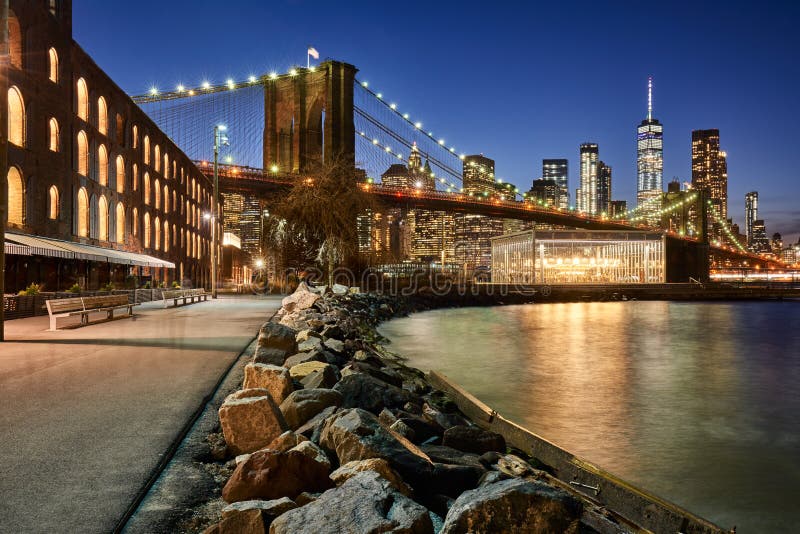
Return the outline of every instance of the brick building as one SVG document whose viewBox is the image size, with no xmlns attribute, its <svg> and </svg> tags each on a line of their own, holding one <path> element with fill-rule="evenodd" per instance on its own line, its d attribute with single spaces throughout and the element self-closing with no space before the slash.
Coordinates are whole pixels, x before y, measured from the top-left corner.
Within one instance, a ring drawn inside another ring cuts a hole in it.
<svg viewBox="0 0 800 534">
<path fill-rule="evenodd" d="M 167 282 L 175 280 L 200 286 L 209 284 L 210 223 L 201 216 L 211 208 L 212 183 L 105 73 L 72 38 L 71 0 L 10 0 L 9 21 L 10 62 L 8 84 L 8 170 L 8 194 L 7 249 L 5 277 L 7 292 L 16 291 L 33 282 L 42 283 L 47 291 L 63 290 L 76 283 L 89 290 L 111 281 L 120 286 L 132 277 Z"/>
</svg>

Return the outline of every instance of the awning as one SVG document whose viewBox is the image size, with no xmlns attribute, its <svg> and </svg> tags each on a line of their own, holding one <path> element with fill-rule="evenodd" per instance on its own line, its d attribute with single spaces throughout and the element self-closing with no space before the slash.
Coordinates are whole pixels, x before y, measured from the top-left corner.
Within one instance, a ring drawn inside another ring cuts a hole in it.
<svg viewBox="0 0 800 534">
<path fill-rule="evenodd" d="M 10 255 L 31 255 L 30 248 L 22 245 L 5 241 L 4 244 L 4 250 L 5 254 Z"/>
<path fill-rule="evenodd" d="M 11 254 L 37 255 L 70 259 L 78 259 L 101 262 L 152 267 L 163 267 L 175 269 L 174 263 L 147 255 L 61 240 L 25 234 L 12 233 L 6 232 L 5 237 L 6 253 Z M 9 252 L 9 245 L 14 250 L 20 250 L 20 252 Z"/>
</svg>

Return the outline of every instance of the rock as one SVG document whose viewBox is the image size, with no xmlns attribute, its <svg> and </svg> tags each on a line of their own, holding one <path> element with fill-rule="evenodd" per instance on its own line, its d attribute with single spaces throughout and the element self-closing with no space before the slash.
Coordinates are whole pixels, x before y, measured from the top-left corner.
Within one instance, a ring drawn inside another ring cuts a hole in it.
<svg viewBox="0 0 800 534">
<path fill-rule="evenodd" d="M 348 294 L 349 290 L 349 287 L 341 284 L 333 284 L 332 289 L 333 294 L 338 295 L 343 295 Z"/>
<path fill-rule="evenodd" d="M 386 460 L 378 458 L 372 458 L 365 460 L 360 460 L 348 462 L 331 473 L 330 477 L 337 486 L 341 486 L 346 481 L 361 472 L 366 471 L 375 471 L 391 484 L 393 488 L 408 497 L 412 496 L 413 491 L 389 465 Z"/>
<path fill-rule="evenodd" d="M 314 501 L 319 497 L 319 493 L 302 492 L 304 493 L 299 494 L 295 500 L 298 506 L 304 506 L 304 505 Z"/>
<path fill-rule="evenodd" d="M 242 501 L 230 504 L 222 509 L 222 517 L 225 518 L 237 512 L 241 512 L 247 510 L 259 510 L 262 514 L 275 517 L 298 506 L 294 501 L 286 497 L 278 499 L 265 501 L 266 500 L 252 500 Z"/>
<path fill-rule="evenodd" d="M 342 378 L 336 385 L 334 389 L 342 393 L 344 399 L 343 406 L 347 408 L 359 407 L 376 414 L 385 408 L 397 408 L 412 400 L 413 396 L 411 393 L 381 381 L 369 375 L 361 373 L 356 373 Z"/>
<path fill-rule="evenodd" d="M 206 529 L 202 534 L 267 534 L 269 527 L 269 523 L 265 521 L 264 514 L 258 509 L 252 508 L 239 511 L 234 509 L 218 523 Z M 272 518 L 269 518 L 270 523 Z"/>
<path fill-rule="evenodd" d="M 295 330 L 287 326 L 270 321 L 261 326 L 258 338 L 258 347 L 266 349 L 272 349 L 283 352 L 285 356 L 297 352 L 296 334 Z"/>
<path fill-rule="evenodd" d="M 327 366 L 331 365 L 327 363 L 318 361 L 310 361 L 295 365 L 289 369 L 290 376 L 294 379 L 301 380 L 313 372 L 324 369 Z"/>
<path fill-rule="evenodd" d="M 407 426 L 413 430 L 416 438 L 415 442 L 424 442 L 433 438 L 439 436 L 443 433 L 443 429 L 439 425 L 432 424 L 423 418 L 405 411 L 398 411 L 397 416 L 399 421 L 401 421 Z"/>
<path fill-rule="evenodd" d="M 284 367 L 273 365 L 257 363 L 250 363 L 245 366 L 243 388 L 261 388 L 267 390 L 275 403 L 280 404 L 293 390 L 292 381 L 288 370 Z"/>
<path fill-rule="evenodd" d="M 389 532 L 412 534 L 433 534 L 433 524 L 426 509 L 395 490 L 389 482 L 373 471 L 366 471 L 357 474 L 343 483 L 340 487 L 326 491 L 314 501 L 283 514 L 274 520 L 271 526 L 270 534 L 294 534 L 300 532 L 333 533 L 374 534 Z"/>
<path fill-rule="evenodd" d="M 297 349 L 300 352 L 310 352 L 318 350 L 322 348 L 322 340 L 315 337 L 311 337 L 298 344 Z"/>
<path fill-rule="evenodd" d="M 532 533 L 577 533 L 582 509 L 581 503 L 562 490 L 554 488 L 541 482 L 513 479 L 496 482 L 465 492 L 455 500 L 446 517 L 441 534 L 451 534 L 469 532 L 489 532 L 501 534 Z"/>
<path fill-rule="evenodd" d="M 434 423 L 439 426 L 444 430 L 446 430 L 454 426 L 467 426 L 468 422 L 462 417 L 456 414 L 443 412 L 425 403 L 423 406 L 422 413 L 423 417 L 432 423 Z"/>
<path fill-rule="evenodd" d="M 292 449 L 301 452 L 313 460 L 327 467 L 329 471 L 331 467 L 331 463 L 325 452 L 317 445 L 315 443 L 305 440 Z"/>
<path fill-rule="evenodd" d="M 465 491 L 473 489 L 477 487 L 480 480 L 487 471 L 481 466 L 474 466 L 434 463 L 434 471 L 430 481 L 425 488 L 426 492 L 433 494 L 440 494 L 455 498 Z"/>
<path fill-rule="evenodd" d="M 481 478 L 478 484 L 480 486 L 484 486 L 498 482 L 503 480 L 507 480 L 511 478 L 510 476 L 502 472 L 498 471 L 490 470 L 485 473 Z"/>
<path fill-rule="evenodd" d="M 344 342 L 338 339 L 332 338 L 327 338 L 323 343 L 324 346 L 335 353 L 340 354 L 344 353 L 345 347 Z"/>
<path fill-rule="evenodd" d="M 348 367 L 350 368 L 347 374 L 353 374 L 358 372 L 367 374 L 382 381 L 397 387 L 401 388 L 403 384 L 402 377 L 395 371 L 387 367 L 380 368 L 369 363 L 358 361 L 353 361 Z"/>
<path fill-rule="evenodd" d="M 301 383 L 305 389 L 311 389 L 320 388 L 329 389 L 334 387 L 338 380 L 335 369 L 332 365 L 328 365 L 320 369 L 313 371 L 300 380 Z"/>
<path fill-rule="evenodd" d="M 234 463 L 237 465 L 242 462 L 249 458 L 250 454 L 251 453 L 249 453 L 245 454 L 237 455 L 234 460 Z"/>
<path fill-rule="evenodd" d="M 303 442 L 309 440 L 305 436 L 291 431 L 286 431 L 272 441 L 264 448 L 276 451 L 281 452 L 291 449 Z"/>
<path fill-rule="evenodd" d="M 253 363 L 257 363 L 273 365 L 282 365 L 287 355 L 291 353 L 290 351 L 286 351 L 281 349 L 277 349 L 257 346 L 253 358 Z"/>
<path fill-rule="evenodd" d="M 483 454 L 479 457 L 479 460 L 484 467 L 488 468 L 492 468 L 504 456 L 498 452 L 490 451 Z"/>
<path fill-rule="evenodd" d="M 320 294 L 311 291 L 306 284 L 301 283 L 293 294 L 286 297 L 282 300 L 282 306 L 286 311 L 291 312 L 299 310 L 304 310 L 309 308 L 321 298 Z"/>
<path fill-rule="evenodd" d="M 248 398 L 256 397 L 269 396 L 269 390 L 262 388 L 250 388 L 238 390 L 230 394 L 226 397 L 224 402 Z"/>
<path fill-rule="evenodd" d="M 269 395 L 252 397 L 231 399 L 227 398 L 219 410 L 219 417 L 224 436 L 230 453 L 236 455 L 255 451 L 265 446 L 289 428 L 278 407 Z"/>
<path fill-rule="evenodd" d="M 327 407 L 336 406 L 341 406 L 343 399 L 341 394 L 337 391 L 333 389 L 302 389 L 294 392 L 286 398 L 280 406 L 280 410 L 290 428 L 296 429 Z"/>
<path fill-rule="evenodd" d="M 223 433 L 212 433 L 207 436 L 211 456 L 216 460 L 220 461 L 225 459 L 228 455 L 227 445 L 225 441 Z"/>
<path fill-rule="evenodd" d="M 383 424 L 388 427 L 398 421 L 397 417 L 388 409 L 384 408 L 378 415 L 379 421 Z"/>
<path fill-rule="evenodd" d="M 421 445 L 420 448 L 430 457 L 432 461 L 447 464 L 463 465 L 477 467 L 485 470 L 486 466 L 481 461 L 481 457 L 476 454 L 464 452 L 447 446 L 437 445 Z"/>
<path fill-rule="evenodd" d="M 500 435 L 496 433 L 484 430 L 476 426 L 464 426 L 460 425 L 449 428 L 444 432 L 442 443 L 444 446 L 451 447 L 466 452 L 471 452 L 479 455 L 490 451 L 494 451 L 504 453 L 506 449 L 505 439 Z"/>
<path fill-rule="evenodd" d="M 298 332 L 295 339 L 298 344 L 308 340 L 313 337 L 314 338 L 321 339 L 323 335 L 311 329 L 305 329 Z"/>
<path fill-rule="evenodd" d="M 415 433 L 413 429 L 412 429 L 401 420 L 397 420 L 389 426 L 389 429 L 402 436 L 408 440 L 412 442 L 415 440 Z"/>
<path fill-rule="evenodd" d="M 322 427 L 326 419 L 335 413 L 339 408 L 336 406 L 329 406 L 300 426 L 295 432 L 307 437 L 312 441 L 318 444 Z"/>
<path fill-rule="evenodd" d="M 324 326 L 321 334 L 324 339 L 333 338 L 341 338 L 344 334 L 340 325 L 336 324 L 330 324 Z"/>
<path fill-rule="evenodd" d="M 351 461 L 373 458 L 382 458 L 408 482 L 414 487 L 424 484 L 428 481 L 433 471 L 433 464 L 423 452 L 409 441 L 383 427 L 375 415 L 359 408 L 355 408 L 340 411 L 326 420 L 321 431 L 320 444 L 323 448 L 336 454 L 341 465 Z"/>
<path fill-rule="evenodd" d="M 497 470 L 511 476 L 518 477 L 529 475 L 543 476 L 544 472 L 534 469 L 524 460 L 512 454 L 508 454 L 501 457 L 497 462 L 496 466 Z"/>
<path fill-rule="evenodd" d="M 318 351 L 314 351 L 310 352 L 301 352 L 288 357 L 283 363 L 283 366 L 288 369 L 296 365 L 312 361 L 326 363 L 326 360 L 322 354 Z"/>
<path fill-rule="evenodd" d="M 329 478 L 329 467 L 311 457 L 304 451 L 295 448 L 282 452 L 266 449 L 255 452 L 245 461 L 238 465 L 223 489 L 222 498 L 228 503 L 254 499 L 270 500 L 285 497 L 293 498 L 305 491 L 321 491 L 330 487 L 332 483 Z M 298 447 L 303 446 L 304 441 Z"/>
</svg>

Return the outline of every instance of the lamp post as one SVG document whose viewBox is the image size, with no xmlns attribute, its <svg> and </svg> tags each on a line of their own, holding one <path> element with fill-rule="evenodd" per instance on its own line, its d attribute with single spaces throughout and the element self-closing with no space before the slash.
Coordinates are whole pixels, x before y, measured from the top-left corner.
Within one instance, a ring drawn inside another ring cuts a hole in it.
<svg viewBox="0 0 800 534">
<path fill-rule="evenodd" d="M 218 278 L 217 267 L 217 229 L 218 207 L 219 202 L 218 193 L 219 189 L 218 166 L 218 161 L 219 149 L 222 144 L 228 145 L 228 139 L 221 132 L 226 131 L 226 126 L 217 124 L 214 128 L 214 147 L 213 170 L 213 191 L 210 220 L 211 220 L 211 270 L 212 300 L 217 298 L 217 285 Z"/>
</svg>

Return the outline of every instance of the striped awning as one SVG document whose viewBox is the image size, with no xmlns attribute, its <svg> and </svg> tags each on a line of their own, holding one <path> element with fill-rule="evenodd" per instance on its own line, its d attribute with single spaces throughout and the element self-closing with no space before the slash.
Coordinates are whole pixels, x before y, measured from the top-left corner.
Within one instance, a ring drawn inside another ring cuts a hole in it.
<svg viewBox="0 0 800 534">
<path fill-rule="evenodd" d="M 69 259 L 78 259 L 91 261 L 140 266 L 155 267 L 176 268 L 174 263 L 147 255 L 67 241 L 24 234 L 6 232 L 5 237 L 6 253 L 15 254 L 15 252 L 9 252 L 9 246 L 16 250 L 20 250 L 19 254 L 47 256 Z"/>
<path fill-rule="evenodd" d="M 23 245 L 18 244 L 5 241 L 4 244 L 4 250 L 5 254 L 10 255 L 31 255 L 30 248 Z"/>
</svg>

